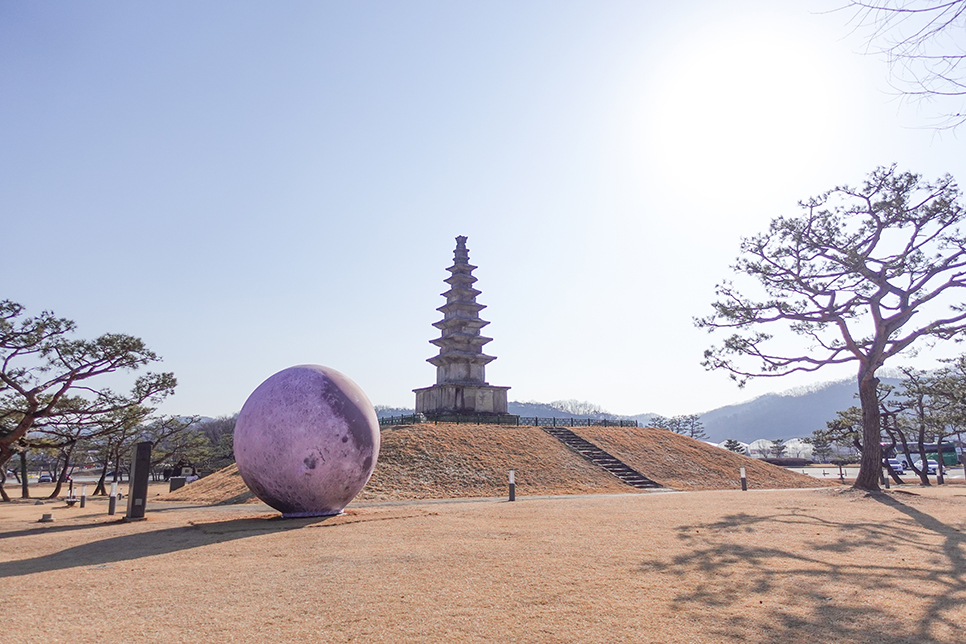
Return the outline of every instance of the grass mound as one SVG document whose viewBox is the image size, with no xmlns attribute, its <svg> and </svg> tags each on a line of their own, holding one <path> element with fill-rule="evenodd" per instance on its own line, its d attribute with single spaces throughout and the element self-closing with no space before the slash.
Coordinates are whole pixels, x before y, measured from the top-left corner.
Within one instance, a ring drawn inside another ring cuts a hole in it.
<svg viewBox="0 0 966 644">
<path fill-rule="evenodd" d="M 508 470 L 515 469 L 518 495 L 598 494 L 639 492 L 576 454 L 538 427 L 429 423 L 388 427 L 382 431 L 380 455 L 371 480 L 356 499 L 366 501 L 501 496 L 508 494 Z M 835 483 L 816 479 L 660 429 L 601 427 L 577 427 L 574 431 L 665 487 L 684 490 L 739 489 L 739 467 L 746 467 L 750 489 L 816 487 Z M 242 481 L 235 464 L 161 498 L 167 501 L 213 504 L 257 501 Z"/>
<path fill-rule="evenodd" d="M 229 504 L 259 501 L 248 488 L 241 477 L 236 464 L 234 463 L 208 476 L 162 496 L 160 500 L 166 501 L 205 504 Z"/>
</svg>

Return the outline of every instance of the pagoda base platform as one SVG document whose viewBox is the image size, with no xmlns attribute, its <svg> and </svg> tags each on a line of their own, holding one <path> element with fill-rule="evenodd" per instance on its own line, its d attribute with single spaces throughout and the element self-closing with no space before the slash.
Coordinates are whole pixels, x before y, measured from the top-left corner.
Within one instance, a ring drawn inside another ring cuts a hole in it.
<svg viewBox="0 0 966 644">
<path fill-rule="evenodd" d="M 449 415 L 465 415 L 484 414 L 507 415 L 507 393 L 510 387 L 499 387 L 482 384 L 438 384 L 428 387 L 414 390 L 416 397 L 416 413 L 422 413 L 429 417 Z"/>
</svg>

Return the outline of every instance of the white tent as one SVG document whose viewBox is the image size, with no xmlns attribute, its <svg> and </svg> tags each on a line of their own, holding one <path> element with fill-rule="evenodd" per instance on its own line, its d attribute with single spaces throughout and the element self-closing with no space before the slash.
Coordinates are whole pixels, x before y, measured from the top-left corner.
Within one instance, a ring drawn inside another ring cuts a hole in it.
<svg viewBox="0 0 966 644">
<path fill-rule="evenodd" d="M 772 456 L 771 448 L 773 444 L 771 440 L 765 439 L 758 439 L 749 443 L 749 448 L 750 456 L 754 458 L 768 458 Z"/>
<path fill-rule="evenodd" d="M 793 458 L 812 459 L 813 446 L 798 438 L 793 438 L 785 441 L 785 451 L 783 455 L 784 458 Z M 759 439 L 752 442 L 749 446 L 751 456 L 755 458 L 770 458 L 774 457 L 773 446 L 773 441 L 768 439 Z"/>
<path fill-rule="evenodd" d="M 809 443 L 804 442 L 802 439 L 794 438 L 795 439 L 790 439 L 785 442 L 786 448 L 785 457 L 794 458 L 799 458 L 811 460 L 813 452 L 813 446 Z"/>
</svg>

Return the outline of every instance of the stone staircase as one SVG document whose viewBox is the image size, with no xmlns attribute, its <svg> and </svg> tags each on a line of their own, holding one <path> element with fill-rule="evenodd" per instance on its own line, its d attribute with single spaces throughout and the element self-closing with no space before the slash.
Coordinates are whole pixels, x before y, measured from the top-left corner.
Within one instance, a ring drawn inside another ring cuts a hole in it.
<svg viewBox="0 0 966 644">
<path fill-rule="evenodd" d="M 650 479 L 592 443 L 580 437 L 570 430 L 562 427 L 542 427 L 543 430 L 586 459 L 611 473 L 626 484 L 639 489 L 650 489 L 663 487 L 661 485 Z"/>
</svg>

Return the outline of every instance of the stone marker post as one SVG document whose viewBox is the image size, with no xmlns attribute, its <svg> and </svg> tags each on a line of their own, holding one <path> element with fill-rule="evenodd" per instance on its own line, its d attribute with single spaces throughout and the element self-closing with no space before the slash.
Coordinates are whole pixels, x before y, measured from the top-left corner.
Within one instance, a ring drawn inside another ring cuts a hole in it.
<svg viewBox="0 0 966 644">
<path fill-rule="evenodd" d="M 151 458 L 152 443 L 147 441 L 136 444 L 132 450 L 130 483 L 126 521 L 143 520 L 145 516 L 145 510 L 148 486 L 148 481 Z"/>
</svg>

